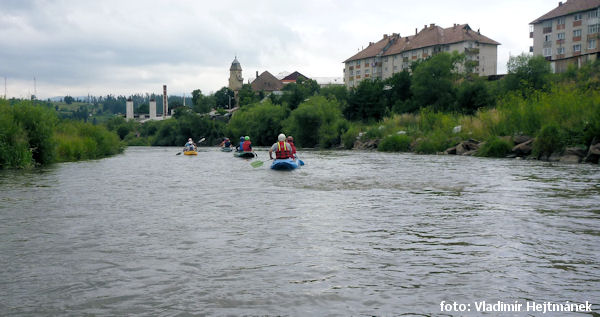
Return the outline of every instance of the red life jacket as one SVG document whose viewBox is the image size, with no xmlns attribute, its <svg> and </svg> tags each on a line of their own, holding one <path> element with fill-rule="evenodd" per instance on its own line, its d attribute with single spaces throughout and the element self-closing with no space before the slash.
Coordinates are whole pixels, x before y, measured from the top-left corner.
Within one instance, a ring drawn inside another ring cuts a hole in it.
<svg viewBox="0 0 600 317">
<path fill-rule="evenodd" d="M 248 152 L 252 151 L 251 142 L 247 140 L 248 141 L 244 141 L 244 144 L 243 142 L 242 147 L 243 151 Z"/>
<path fill-rule="evenodd" d="M 285 159 L 290 158 L 292 157 L 291 148 L 287 146 L 285 141 L 280 141 L 282 142 L 277 142 L 276 159 Z"/>
<path fill-rule="evenodd" d="M 288 141 L 289 145 L 290 143 L 291 148 L 291 152 L 292 154 L 296 154 L 296 150 L 295 146 L 293 142 Z"/>
</svg>

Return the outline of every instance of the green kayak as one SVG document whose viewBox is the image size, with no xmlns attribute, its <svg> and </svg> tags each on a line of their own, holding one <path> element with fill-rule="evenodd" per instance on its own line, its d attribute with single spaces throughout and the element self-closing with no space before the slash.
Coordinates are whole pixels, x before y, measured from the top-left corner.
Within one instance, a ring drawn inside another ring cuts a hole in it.
<svg viewBox="0 0 600 317">
<path fill-rule="evenodd" d="M 251 158 L 255 157 L 256 154 L 254 152 L 250 151 L 251 152 L 244 151 L 242 152 L 234 152 L 233 155 L 237 157 L 247 158 Z"/>
</svg>

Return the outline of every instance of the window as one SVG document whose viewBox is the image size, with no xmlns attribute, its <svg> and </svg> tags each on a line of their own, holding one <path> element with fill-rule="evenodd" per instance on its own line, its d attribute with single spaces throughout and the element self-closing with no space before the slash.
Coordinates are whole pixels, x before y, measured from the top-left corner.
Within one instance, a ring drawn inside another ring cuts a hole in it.
<svg viewBox="0 0 600 317">
<path fill-rule="evenodd" d="M 545 57 L 553 55 L 552 54 L 552 48 L 544 48 L 543 50 L 543 54 Z"/>
<path fill-rule="evenodd" d="M 598 16 L 598 10 L 595 10 L 588 12 L 588 19 L 597 18 Z"/>
<path fill-rule="evenodd" d="M 581 44 L 575 44 L 577 45 L 573 45 L 573 51 L 574 53 L 579 52 L 581 52 Z"/>
<path fill-rule="evenodd" d="M 564 25 L 565 23 L 565 19 L 566 21 L 565 17 L 561 17 L 557 19 L 557 25 Z"/>
<path fill-rule="evenodd" d="M 562 33 L 558 33 L 557 35 L 557 39 L 562 40 L 566 39 L 565 38 L 565 34 L 563 31 Z"/>
<path fill-rule="evenodd" d="M 360 69 L 359 71 L 358 69 L 356 72 L 356 75 L 360 75 L 361 73 Z"/>
<path fill-rule="evenodd" d="M 581 37 L 581 29 L 576 29 L 578 30 L 574 30 L 573 33 L 573 37 Z"/>
<path fill-rule="evenodd" d="M 352 70 L 350 70 L 350 75 L 353 76 L 354 75 L 354 71 Z"/>
<path fill-rule="evenodd" d="M 596 39 L 592 39 L 588 41 L 588 49 L 591 50 L 596 49 L 597 45 L 596 43 Z"/>
<path fill-rule="evenodd" d="M 588 26 L 588 34 L 593 34 L 598 33 L 600 28 L 600 24 L 593 24 Z"/>
<path fill-rule="evenodd" d="M 577 21 L 582 20 L 582 14 L 580 13 L 574 15 L 574 20 Z"/>
<path fill-rule="evenodd" d="M 544 36 L 545 40 L 543 41 L 548 42 L 552 40 L 552 38 L 551 34 L 548 34 Z"/>
<path fill-rule="evenodd" d="M 565 54 L 565 49 L 564 47 L 561 47 L 557 48 L 557 53 L 558 55 L 562 55 Z"/>
</svg>

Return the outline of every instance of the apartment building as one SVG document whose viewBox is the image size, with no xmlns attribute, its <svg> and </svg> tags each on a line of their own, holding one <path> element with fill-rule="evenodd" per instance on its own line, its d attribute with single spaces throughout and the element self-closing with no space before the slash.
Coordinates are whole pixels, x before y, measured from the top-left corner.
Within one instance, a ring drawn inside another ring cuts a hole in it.
<svg viewBox="0 0 600 317">
<path fill-rule="evenodd" d="M 550 62 L 554 72 L 564 72 L 570 63 L 579 66 L 588 61 L 595 61 L 600 55 L 599 45 L 600 37 L 599 29 L 600 25 L 600 0 L 569 0 L 565 2 L 559 2 L 557 7 L 530 23 L 530 36 L 533 40 L 533 45 L 529 50 L 535 55 L 542 55 Z"/>
<path fill-rule="evenodd" d="M 415 30 L 415 35 L 402 37 L 399 33 L 384 34 L 382 39 L 375 43 L 371 42 L 366 48 L 344 61 L 344 84 L 349 88 L 357 86 L 361 80 L 376 78 L 385 79 L 390 77 L 394 74 L 409 69 L 411 62 L 426 58 L 440 52 L 450 52 L 455 51 L 466 54 L 467 63 L 473 72 L 483 76 L 495 75 L 497 71 L 497 47 L 499 43 L 483 35 L 478 31 L 472 30 L 468 24 L 459 25 L 455 23 L 452 27 L 444 28 L 431 24 L 420 31 Z"/>
</svg>

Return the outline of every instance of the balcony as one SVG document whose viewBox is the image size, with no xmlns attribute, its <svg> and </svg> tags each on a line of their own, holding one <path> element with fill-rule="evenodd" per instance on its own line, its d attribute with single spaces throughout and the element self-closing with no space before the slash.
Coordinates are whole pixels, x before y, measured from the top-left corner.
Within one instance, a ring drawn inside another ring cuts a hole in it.
<svg viewBox="0 0 600 317">
<path fill-rule="evenodd" d="M 578 20 L 573 22 L 573 27 L 581 26 L 582 24 L 582 20 Z"/>
<path fill-rule="evenodd" d="M 354 66 L 350 66 L 349 69 L 350 70 L 354 70 Z"/>
<path fill-rule="evenodd" d="M 534 32 L 529 32 L 529 37 L 532 38 L 534 37 Z"/>
<path fill-rule="evenodd" d="M 551 56 L 547 56 L 544 58 L 548 61 L 551 61 L 552 59 L 552 57 Z"/>
<path fill-rule="evenodd" d="M 596 39 L 600 39 L 600 33 L 595 33 L 593 34 L 588 34 L 587 36 L 587 40 Z"/>
<path fill-rule="evenodd" d="M 471 55 L 479 54 L 479 48 L 465 48 L 465 53 Z"/>
<path fill-rule="evenodd" d="M 533 53 L 534 49 L 533 46 L 530 46 L 529 48 L 529 52 L 532 53 Z"/>
<path fill-rule="evenodd" d="M 557 30 L 560 30 L 565 29 L 565 24 L 558 24 L 556 27 Z"/>
<path fill-rule="evenodd" d="M 580 36 L 573 37 L 573 41 L 572 39 L 573 42 L 580 41 L 581 41 L 581 36 Z"/>
<path fill-rule="evenodd" d="M 550 41 L 546 41 L 543 43 L 543 47 L 546 48 L 552 47 L 552 42 Z"/>
<path fill-rule="evenodd" d="M 559 45 L 564 44 L 564 39 L 558 39 L 560 40 L 556 40 L 556 44 Z"/>
<path fill-rule="evenodd" d="M 551 33 L 552 33 L 552 27 L 545 27 L 543 28 L 543 32 L 544 34 Z"/>
</svg>

